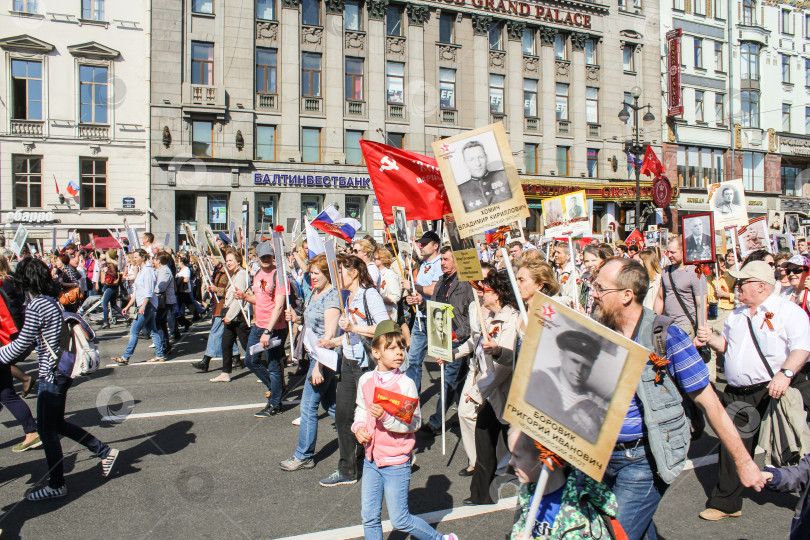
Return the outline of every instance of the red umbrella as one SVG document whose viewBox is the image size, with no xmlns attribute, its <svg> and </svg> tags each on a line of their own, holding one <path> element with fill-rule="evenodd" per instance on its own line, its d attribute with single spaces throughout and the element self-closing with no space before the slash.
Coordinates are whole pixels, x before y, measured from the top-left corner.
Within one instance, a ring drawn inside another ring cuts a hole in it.
<svg viewBox="0 0 810 540">
<path fill-rule="evenodd" d="M 99 250 L 116 249 L 121 249 L 122 246 L 120 244 L 115 238 L 107 236 L 109 237 L 95 237 L 94 241 L 95 243 L 95 249 Z M 93 249 L 93 243 L 91 242 L 84 246 L 84 249 Z"/>
</svg>

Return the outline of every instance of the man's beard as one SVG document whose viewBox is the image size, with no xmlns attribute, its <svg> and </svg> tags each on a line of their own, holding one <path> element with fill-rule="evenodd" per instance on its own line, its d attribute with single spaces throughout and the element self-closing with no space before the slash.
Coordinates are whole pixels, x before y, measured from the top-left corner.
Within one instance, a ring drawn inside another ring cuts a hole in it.
<svg viewBox="0 0 810 540">
<path fill-rule="evenodd" d="M 595 303 L 592 314 L 592 318 L 596 321 L 610 329 L 618 332 L 620 319 L 615 313 L 607 312 L 599 303 Z"/>
</svg>

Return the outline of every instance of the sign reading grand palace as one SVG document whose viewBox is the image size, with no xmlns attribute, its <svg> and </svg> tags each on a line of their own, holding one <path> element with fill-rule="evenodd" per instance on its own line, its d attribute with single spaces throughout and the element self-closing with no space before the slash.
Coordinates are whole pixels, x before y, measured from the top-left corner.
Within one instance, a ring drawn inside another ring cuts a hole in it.
<svg viewBox="0 0 810 540">
<path fill-rule="evenodd" d="M 468 7 L 496 13 L 509 14 L 525 17 L 530 17 L 547 22 L 576 27 L 591 28 L 591 16 L 583 13 L 569 11 L 532 2 L 527 2 L 507 0 L 429 0 L 435 3 L 452 5 L 456 7 Z"/>
</svg>

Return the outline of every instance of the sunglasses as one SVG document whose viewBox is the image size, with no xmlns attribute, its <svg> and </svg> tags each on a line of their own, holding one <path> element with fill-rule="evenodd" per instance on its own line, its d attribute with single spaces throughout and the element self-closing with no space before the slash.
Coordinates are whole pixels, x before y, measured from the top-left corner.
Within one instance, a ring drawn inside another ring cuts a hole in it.
<svg viewBox="0 0 810 540">
<path fill-rule="evenodd" d="M 789 275 L 800 275 L 808 270 L 807 267 L 795 267 L 797 268 L 793 268 L 785 269 L 786 274 Z"/>
</svg>

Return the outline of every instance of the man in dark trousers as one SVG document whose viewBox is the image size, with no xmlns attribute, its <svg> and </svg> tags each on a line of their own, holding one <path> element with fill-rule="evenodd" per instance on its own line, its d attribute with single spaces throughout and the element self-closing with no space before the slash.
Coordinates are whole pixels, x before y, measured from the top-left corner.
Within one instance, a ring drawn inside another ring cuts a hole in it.
<svg viewBox="0 0 810 540">
<path fill-rule="evenodd" d="M 440 261 L 442 273 L 434 288 L 433 301 L 450 304 L 453 308 L 453 316 L 451 320 L 453 351 L 470 337 L 469 313 L 470 305 L 474 300 L 472 287 L 469 283 L 459 281 L 452 250 L 449 246 L 443 246 L 440 251 Z M 466 358 L 461 358 L 445 364 L 445 407 L 448 408 L 453 399 L 454 394 L 459 384 L 466 376 L 467 362 Z M 441 398 L 437 402 L 436 411 L 420 429 L 433 437 L 441 431 Z"/>
</svg>

